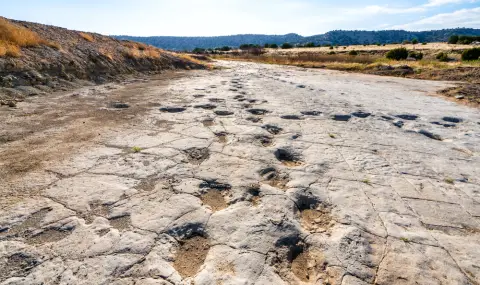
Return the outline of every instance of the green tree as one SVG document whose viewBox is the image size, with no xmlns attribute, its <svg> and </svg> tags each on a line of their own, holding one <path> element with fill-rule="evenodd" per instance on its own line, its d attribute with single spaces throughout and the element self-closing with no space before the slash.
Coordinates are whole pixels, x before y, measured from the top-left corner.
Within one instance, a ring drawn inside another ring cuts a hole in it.
<svg viewBox="0 0 480 285">
<path fill-rule="evenodd" d="M 457 35 L 453 35 L 449 37 L 448 42 L 450 44 L 457 44 L 458 40 L 459 40 L 459 36 Z"/>
<path fill-rule="evenodd" d="M 284 49 L 289 49 L 293 48 L 293 45 L 289 43 L 286 43 L 282 44 L 281 48 Z"/>
</svg>

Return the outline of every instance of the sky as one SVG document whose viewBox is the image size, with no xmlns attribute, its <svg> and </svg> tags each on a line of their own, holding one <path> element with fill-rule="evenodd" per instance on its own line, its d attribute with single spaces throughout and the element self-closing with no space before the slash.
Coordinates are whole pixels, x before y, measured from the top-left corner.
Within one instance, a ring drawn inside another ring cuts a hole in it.
<svg viewBox="0 0 480 285">
<path fill-rule="evenodd" d="M 320 34 L 333 30 L 369 30 L 402 29 L 413 31 L 461 27 L 480 28 L 480 0 L 410 0 L 402 1 L 340 0 L 330 1 L 308 0 L 127 0 L 17 0 L 1 3 L 0 15 L 8 18 L 35 22 L 108 35 L 161 36 L 214 36 L 240 34 L 280 34 L 295 33 L 305 36 Z"/>
</svg>

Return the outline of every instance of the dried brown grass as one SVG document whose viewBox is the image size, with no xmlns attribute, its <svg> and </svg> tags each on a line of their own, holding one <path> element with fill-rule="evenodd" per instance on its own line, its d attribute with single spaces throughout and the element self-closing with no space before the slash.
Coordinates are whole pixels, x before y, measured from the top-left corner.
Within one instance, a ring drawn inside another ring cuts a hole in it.
<svg viewBox="0 0 480 285">
<path fill-rule="evenodd" d="M 79 32 L 79 35 L 84 39 L 89 42 L 93 42 L 95 41 L 92 35 L 87 33 L 81 32 Z"/>
<path fill-rule="evenodd" d="M 17 57 L 21 56 L 20 47 L 32 47 L 40 45 L 45 43 L 38 34 L 26 28 L 19 25 L 15 24 L 4 18 L 0 17 L 0 56 L 6 56 Z"/>
<path fill-rule="evenodd" d="M 162 54 L 164 51 L 158 48 L 148 45 L 141 43 L 129 41 L 125 41 L 124 40 L 123 45 L 125 47 L 124 54 L 127 58 L 135 59 L 144 58 L 156 59 L 160 58 Z"/>
</svg>

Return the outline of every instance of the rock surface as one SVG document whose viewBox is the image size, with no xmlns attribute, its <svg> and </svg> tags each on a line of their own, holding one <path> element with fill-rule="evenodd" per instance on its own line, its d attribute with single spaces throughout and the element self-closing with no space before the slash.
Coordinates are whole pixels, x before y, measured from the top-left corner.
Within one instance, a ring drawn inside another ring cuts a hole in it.
<svg viewBox="0 0 480 285">
<path fill-rule="evenodd" d="M 195 76 L 172 80 L 168 86 L 157 85 L 149 92 L 164 106 L 186 106 L 182 112 L 152 104 L 140 120 L 133 121 L 95 140 L 92 146 L 61 162 L 48 164 L 42 169 L 25 175 L 24 189 L 34 189 L 10 203 L 9 184 L 1 187 L 0 232 L 0 284 L 365 284 L 480 284 L 480 128 L 478 111 L 429 95 L 444 87 L 445 83 L 243 63 L 222 63 L 229 68 L 212 71 L 191 71 Z M 429 123 L 446 118 L 462 118 L 462 123 L 450 128 Z M 404 120 L 401 128 L 394 126 L 391 121 L 400 114 Z M 292 114 L 304 114 L 301 120 L 281 119 Z M 246 109 L 238 99 L 250 100 L 252 106 Z M 441 136 L 442 141 L 429 137 L 426 133 Z M 3 143 L 0 150 L 9 149 L 11 143 Z M 217 108 L 194 108 L 214 104 Z M 114 112 L 131 112 L 132 107 Z M 163 89 L 167 95 L 156 96 Z"/>
</svg>

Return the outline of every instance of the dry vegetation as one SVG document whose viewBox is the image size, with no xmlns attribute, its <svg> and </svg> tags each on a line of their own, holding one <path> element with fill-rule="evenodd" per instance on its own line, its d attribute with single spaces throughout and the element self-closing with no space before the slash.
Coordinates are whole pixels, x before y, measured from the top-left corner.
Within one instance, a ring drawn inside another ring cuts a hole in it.
<svg viewBox="0 0 480 285">
<path fill-rule="evenodd" d="M 89 42 L 94 42 L 94 39 L 92 35 L 87 33 L 81 32 L 78 34 L 84 39 Z"/>
<path fill-rule="evenodd" d="M 415 45 L 415 51 L 421 51 L 424 55 L 423 59 L 415 61 L 408 60 L 398 61 L 386 59 L 385 54 L 388 49 L 384 46 L 353 46 L 345 48 L 341 47 L 332 49 L 323 47 L 321 48 L 304 48 L 284 50 L 267 49 L 265 53 L 259 55 L 255 55 L 247 52 L 234 52 L 217 55 L 212 56 L 218 59 L 234 60 L 258 62 L 270 64 L 274 64 L 289 65 L 310 68 L 321 68 L 346 71 L 370 73 L 382 75 L 404 76 L 408 77 L 424 79 L 445 80 L 455 80 L 473 82 L 479 82 L 478 71 L 480 68 L 480 62 L 476 61 L 464 62 L 460 61 L 461 50 L 456 50 L 446 44 L 436 43 L 438 44 L 420 45 Z M 438 52 L 447 52 L 451 61 L 447 62 L 441 62 L 435 58 Z M 349 52 L 355 50 L 359 55 L 350 55 Z M 390 45 L 389 48 L 397 48 L 402 45 Z M 472 71 L 469 74 L 465 69 Z M 403 69 L 400 73 L 398 68 Z M 434 49 L 434 47 L 443 49 Z M 453 49 L 446 49 L 449 47 Z"/>
<path fill-rule="evenodd" d="M 21 56 L 21 47 L 31 47 L 46 43 L 37 34 L 26 28 L 12 23 L 6 19 L 0 17 L 0 56 L 4 56 L 17 57 Z"/>
<path fill-rule="evenodd" d="M 164 51 L 158 48 L 148 45 L 141 43 L 129 41 L 124 41 L 122 45 L 126 48 L 124 52 L 125 56 L 132 59 L 145 58 L 153 58 L 158 59 Z"/>
</svg>

